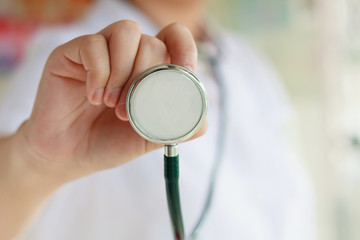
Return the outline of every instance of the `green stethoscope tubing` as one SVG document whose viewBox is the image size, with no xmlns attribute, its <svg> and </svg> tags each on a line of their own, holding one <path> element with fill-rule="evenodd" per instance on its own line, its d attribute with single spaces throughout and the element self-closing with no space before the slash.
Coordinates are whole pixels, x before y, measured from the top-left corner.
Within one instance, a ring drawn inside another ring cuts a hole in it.
<svg viewBox="0 0 360 240">
<path fill-rule="evenodd" d="M 179 155 L 171 157 L 164 155 L 164 173 L 166 189 L 167 200 L 170 218 L 171 220 L 174 237 L 176 240 L 180 240 L 184 239 L 184 228 L 182 214 L 180 198 L 179 183 Z"/>
<path fill-rule="evenodd" d="M 224 149 L 227 130 L 227 114 L 226 89 L 219 64 L 219 60 L 222 56 L 221 48 L 217 46 L 217 56 L 208 56 L 209 63 L 212 67 L 213 73 L 218 85 L 220 96 L 220 109 L 218 129 L 217 147 L 215 155 L 215 160 L 212 167 L 207 195 L 203 209 L 199 218 L 187 240 L 195 240 L 199 233 L 205 221 L 210 209 L 212 202 L 217 178 L 222 160 Z M 174 239 L 179 240 L 185 239 L 185 234 L 182 215 L 181 206 L 179 186 L 179 155 L 172 157 L 166 156 L 166 153 L 164 156 L 164 173 L 168 206 L 171 221 L 173 230 Z"/>
</svg>

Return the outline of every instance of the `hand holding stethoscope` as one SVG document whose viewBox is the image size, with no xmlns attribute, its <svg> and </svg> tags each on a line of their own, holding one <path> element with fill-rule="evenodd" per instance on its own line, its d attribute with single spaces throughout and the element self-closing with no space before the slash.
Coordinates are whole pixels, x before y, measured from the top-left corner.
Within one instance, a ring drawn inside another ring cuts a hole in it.
<svg viewBox="0 0 360 240">
<path fill-rule="evenodd" d="M 126 97 L 129 89 L 135 78 L 147 69 L 157 64 L 172 63 L 195 68 L 197 56 L 195 43 L 190 31 L 180 24 L 172 24 L 165 28 L 155 37 L 141 34 L 140 29 L 136 23 L 128 21 L 120 21 L 105 28 L 96 34 L 79 37 L 55 49 L 50 56 L 44 69 L 32 115 L 19 133 L 25 134 L 31 149 L 36 150 L 37 156 L 42 158 L 40 167 L 49 168 L 45 171 L 51 176 L 57 176 L 56 183 L 60 185 L 71 180 L 105 169 L 121 165 L 149 151 L 162 147 L 139 136 L 133 129 L 129 123 L 126 111 Z"/>
<path fill-rule="evenodd" d="M 173 24 L 166 27 L 155 37 L 144 35 L 136 23 L 129 21 L 120 21 L 105 28 L 98 33 L 79 37 L 56 48 L 50 55 L 44 68 L 35 103 L 31 115 L 14 135 L 2 140 L 3 152 L 10 157 L 3 160 L 9 163 L 2 168 L 7 184 L 1 190 L 15 193 L 6 201 L 7 211 L 17 213 L 6 215 L 4 229 L 10 229 L 6 239 L 12 239 L 20 230 L 41 203 L 59 187 L 75 179 L 106 169 L 117 167 L 149 151 L 162 147 L 158 144 L 148 141 L 138 135 L 127 120 L 126 107 L 126 96 L 131 84 L 137 76 L 150 67 L 160 64 L 171 63 L 194 69 L 196 64 L 196 46 L 190 31 L 180 24 Z M 200 130 L 197 134 L 204 133 L 204 129 Z"/>
</svg>

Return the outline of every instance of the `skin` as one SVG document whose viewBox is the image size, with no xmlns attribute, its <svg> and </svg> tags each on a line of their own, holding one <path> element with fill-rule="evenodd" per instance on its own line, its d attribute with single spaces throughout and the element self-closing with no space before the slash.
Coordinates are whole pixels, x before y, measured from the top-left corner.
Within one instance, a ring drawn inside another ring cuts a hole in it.
<svg viewBox="0 0 360 240">
<path fill-rule="evenodd" d="M 140 26 L 136 22 L 124 21 L 113 23 L 97 33 L 79 37 L 56 48 L 50 55 L 44 68 L 32 114 L 13 135 L 0 139 L 0 240 L 11 239 L 20 234 L 36 211 L 56 189 L 68 182 L 99 171 L 119 166 L 137 157 L 162 146 L 144 140 L 134 132 L 127 119 L 125 105 L 125 97 L 134 78 L 143 71 L 152 66 L 164 63 L 178 64 L 194 70 L 196 66 L 197 54 L 194 38 L 198 24 L 189 25 L 192 32 L 182 24 L 168 24 L 172 19 L 166 19 L 158 26 L 166 26 L 154 37 L 142 34 Z M 142 9 L 150 9 L 151 1 L 133 1 Z M 204 135 L 206 123 L 193 138 Z M 182 22 L 176 8 L 176 20 Z M 154 0 L 154 4 L 159 4 L 160 0 Z M 183 19 L 189 20 L 185 12 Z M 174 0 L 174 4 L 179 2 Z"/>
</svg>

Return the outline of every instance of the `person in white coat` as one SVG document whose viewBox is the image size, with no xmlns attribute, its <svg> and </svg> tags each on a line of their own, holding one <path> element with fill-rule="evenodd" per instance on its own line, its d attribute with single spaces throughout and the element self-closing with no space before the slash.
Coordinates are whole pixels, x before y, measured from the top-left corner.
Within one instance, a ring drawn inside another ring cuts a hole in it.
<svg viewBox="0 0 360 240">
<path fill-rule="evenodd" d="M 163 176 L 162 149 L 148 152 L 160 147 L 142 140 L 131 128 L 125 115 L 124 98 L 129 83 L 143 70 L 156 64 L 170 62 L 195 70 L 207 89 L 210 97 L 207 132 L 204 126 L 197 135 L 201 137 L 180 145 L 181 156 L 180 183 L 185 228 L 188 233 L 198 218 L 205 201 L 212 166 L 219 147 L 218 140 L 222 131 L 226 131 L 220 172 L 217 180 L 213 204 L 198 239 L 295 240 L 316 239 L 312 186 L 303 168 L 294 154 L 283 132 L 292 112 L 277 76 L 263 59 L 251 46 L 236 35 L 207 23 L 201 15 L 205 1 L 160 1 L 118 1 L 97 1 L 84 19 L 70 25 L 41 29 L 29 46 L 26 57 L 17 70 L 0 106 L 0 149 L 0 240 L 11 239 L 22 232 L 22 239 L 30 240 L 127 239 L 171 239 L 171 227 L 168 215 Z M 226 102 L 226 117 L 222 116 L 222 102 Z M 193 35 L 199 51 L 199 60 L 195 60 L 197 54 Z M 171 22 L 182 22 L 190 31 L 181 25 Z M 223 84 L 225 91 L 220 91 L 219 84 Z M 224 121 L 226 126 L 218 127 Z"/>
</svg>

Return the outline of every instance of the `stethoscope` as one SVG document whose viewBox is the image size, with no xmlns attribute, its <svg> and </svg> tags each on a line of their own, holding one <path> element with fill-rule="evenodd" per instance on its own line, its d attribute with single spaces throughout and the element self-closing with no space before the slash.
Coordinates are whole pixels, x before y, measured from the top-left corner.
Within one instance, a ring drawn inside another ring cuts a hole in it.
<svg viewBox="0 0 360 240">
<path fill-rule="evenodd" d="M 220 53 L 216 56 L 210 56 L 208 60 L 212 67 L 214 76 L 218 83 L 220 94 L 220 114 L 217 144 L 217 149 L 210 179 L 210 183 L 205 204 L 199 219 L 188 238 L 185 238 L 185 234 L 181 208 L 179 188 L 179 161 L 178 144 L 187 140 L 193 136 L 201 127 L 206 117 L 208 105 L 208 97 L 204 86 L 195 73 L 186 68 L 177 65 L 169 64 L 164 64 L 152 67 L 138 76 L 132 84 L 127 95 L 126 107 L 130 124 L 139 135 L 148 141 L 164 145 L 164 174 L 169 214 L 171 220 L 174 238 L 175 240 L 195 239 L 205 220 L 211 204 L 219 168 L 223 153 L 226 130 L 226 105 L 224 81 L 222 81 L 218 60 Z"/>
</svg>

